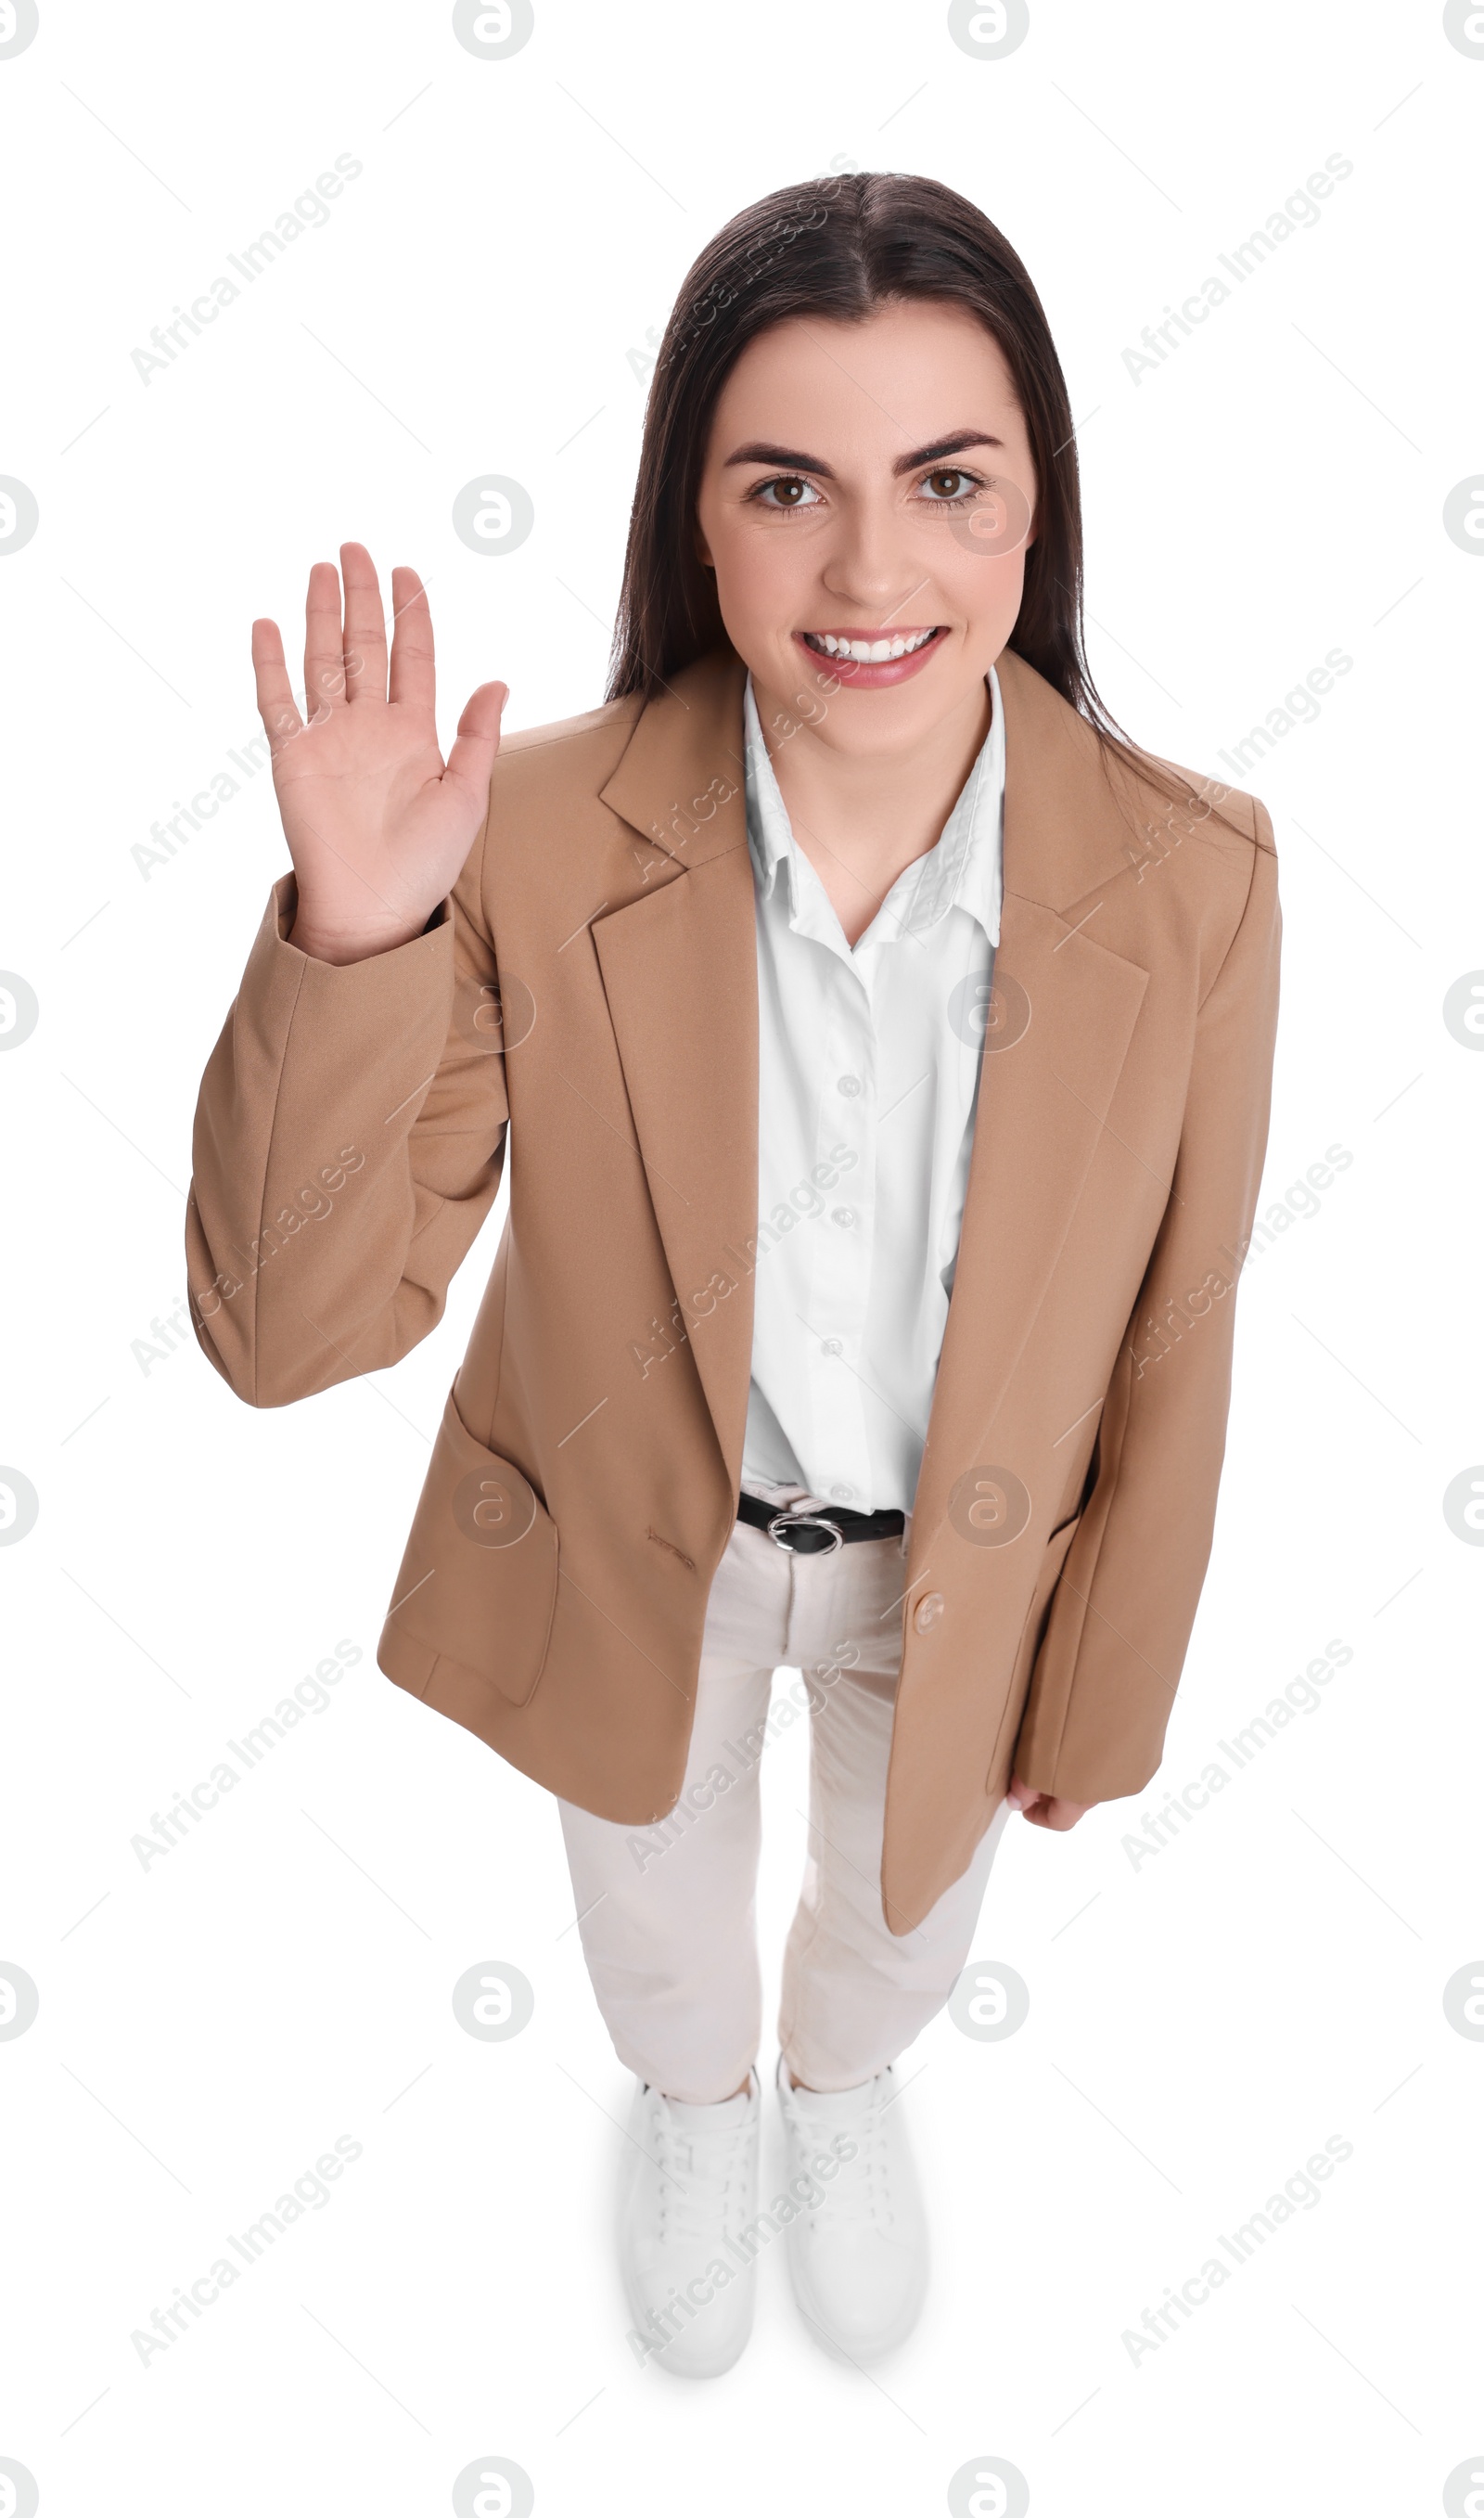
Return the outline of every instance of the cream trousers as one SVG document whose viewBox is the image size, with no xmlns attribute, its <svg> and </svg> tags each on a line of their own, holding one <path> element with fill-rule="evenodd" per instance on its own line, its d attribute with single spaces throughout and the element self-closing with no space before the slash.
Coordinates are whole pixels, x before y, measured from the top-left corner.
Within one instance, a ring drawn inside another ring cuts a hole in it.
<svg viewBox="0 0 1484 2518">
<path fill-rule="evenodd" d="M 853 2089 L 891 2063 L 944 2005 L 968 1955 L 990 1868 L 1011 1805 L 1002 1801 L 969 1867 L 917 1928 L 898 1937 L 883 1919 L 880 1879 L 884 1800 L 901 1651 L 906 1538 L 852 1542 L 831 1553 L 802 1555 L 778 1546 L 764 1531 L 737 1524 L 709 1593 L 691 1751 L 678 1805 L 658 1826 L 628 1828 L 559 1802 L 583 1948 L 598 2004 L 621 2061 L 651 2085 L 684 2104 L 719 2102 L 737 2091 L 759 2054 L 762 1995 L 753 1905 L 761 1837 L 758 1765 L 766 1739 L 807 1708 L 812 1725 L 809 1849 L 800 1898 L 785 1946 L 778 2038 L 794 2079 L 822 2091 Z M 782 1666 L 802 1674 L 769 1711 L 774 1672 Z"/>
</svg>

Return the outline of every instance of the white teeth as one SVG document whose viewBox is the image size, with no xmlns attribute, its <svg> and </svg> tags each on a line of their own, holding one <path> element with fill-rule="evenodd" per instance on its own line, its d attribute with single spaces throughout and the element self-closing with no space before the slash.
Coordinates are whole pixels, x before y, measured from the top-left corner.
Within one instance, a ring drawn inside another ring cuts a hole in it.
<svg viewBox="0 0 1484 2518">
<path fill-rule="evenodd" d="M 841 638 L 831 633 L 804 633 L 808 643 L 831 657 L 866 663 L 893 660 L 917 651 L 936 634 L 931 629 L 915 634 L 872 641 Z"/>
</svg>

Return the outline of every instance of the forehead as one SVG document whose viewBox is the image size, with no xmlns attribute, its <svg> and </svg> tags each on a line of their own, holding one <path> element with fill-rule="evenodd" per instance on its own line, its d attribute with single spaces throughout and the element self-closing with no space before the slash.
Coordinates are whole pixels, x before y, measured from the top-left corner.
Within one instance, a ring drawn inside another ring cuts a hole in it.
<svg viewBox="0 0 1484 2518">
<path fill-rule="evenodd" d="M 1016 407 L 1007 364 L 996 338 L 976 316 L 956 304 L 913 301 L 880 307 L 859 322 L 797 316 L 771 326 L 746 345 L 718 398 L 711 450 L 725 459 L 729 444 L 762 434 L 824 454 L 827 434 L 835 445 L 887 448 L 892 455 L 958 427 L 1006 419 Z"/>
</svg>

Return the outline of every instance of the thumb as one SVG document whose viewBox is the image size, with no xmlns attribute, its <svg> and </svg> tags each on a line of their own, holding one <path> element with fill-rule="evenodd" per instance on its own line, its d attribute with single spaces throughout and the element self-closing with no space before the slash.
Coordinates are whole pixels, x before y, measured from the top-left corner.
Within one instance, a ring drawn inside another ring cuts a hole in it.
<svg viewBox="0 0 1484 2518">
<path fill-rule="evenodd" d="M 445 764 L 445 776 L 469 793 L 482 809 L 499 741 L 502 713 L 510 692 L 506 684 L 496 681 L 480 685 L 470 697 L 459 719 L 456 735 Z"/>
</svg>

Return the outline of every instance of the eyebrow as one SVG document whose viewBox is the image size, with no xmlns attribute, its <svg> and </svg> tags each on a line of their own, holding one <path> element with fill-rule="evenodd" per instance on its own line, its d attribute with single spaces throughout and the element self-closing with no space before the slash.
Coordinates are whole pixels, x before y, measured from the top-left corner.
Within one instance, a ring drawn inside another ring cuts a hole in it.
<svg viewBox="0 0 1484 2518">
<path fill-rule="evenodd" d="M 836 477 L 831 467 L 812 456 L 763 442 L 750 442 L 727 456 L 725 467 L 745 463 L 761 463 L 829 479 Z M 923 465 L 976 447 L 1002 448 L 1004 442 L 986 432 L 972 428 L 960 430 L 899 457 L 893 465 L 893 475 L 902 476 Z"/>
</svg>

